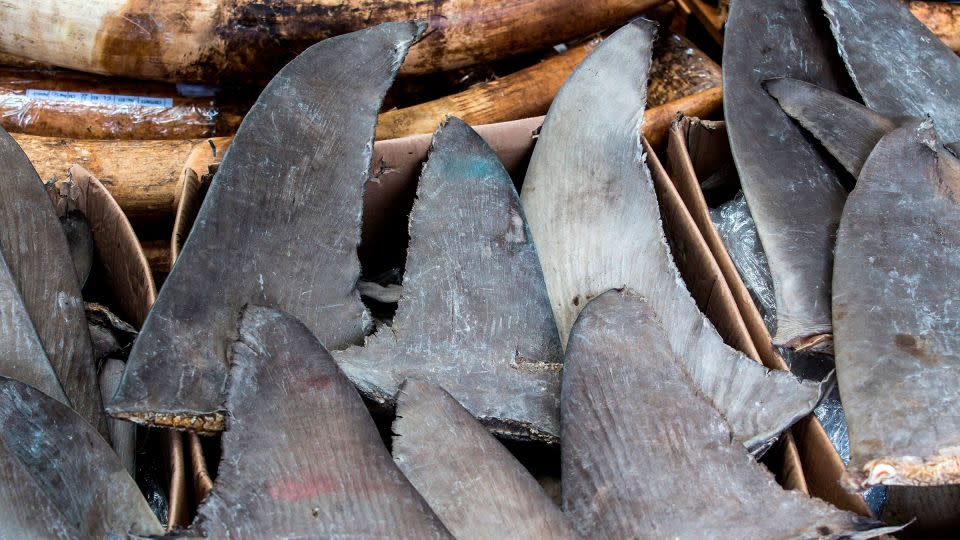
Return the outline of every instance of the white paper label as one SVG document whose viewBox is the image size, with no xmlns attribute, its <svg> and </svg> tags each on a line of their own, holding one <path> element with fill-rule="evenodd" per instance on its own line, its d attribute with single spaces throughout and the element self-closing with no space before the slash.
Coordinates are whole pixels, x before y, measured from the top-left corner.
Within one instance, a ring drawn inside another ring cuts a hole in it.
<svg viewBox="0 0 960 540">
<path fill-rule="evenodd" d="M 33 89 L 26 89 L 26 98 L 48 101 L 63 101 L 93 105 L 116 106 L 128 106 L 162 108 L 168 108 L 173 106 L 173 98 L 168 98 L 106 94 Z"/>
</svg>

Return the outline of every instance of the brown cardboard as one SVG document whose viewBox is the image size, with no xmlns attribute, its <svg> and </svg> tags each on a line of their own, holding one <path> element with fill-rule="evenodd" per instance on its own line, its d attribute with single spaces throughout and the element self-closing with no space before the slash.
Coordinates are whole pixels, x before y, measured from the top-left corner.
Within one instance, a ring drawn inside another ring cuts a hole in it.
<svg viewBox="0 0 960 540">
<path fill-rule="evenodd" d="M 372 276 L 404 262 L 407 243 L 406 220 L 412 206 L 420 169 L 428 151 L 432 135 L 424 134 L 376 142 L 374 146 L 370 180 L 365 189 L 362 242 L 359 251 L 365 275 Z M 519 188 L 535 142 L 535 136 L 543 122 L 544 116 L 499 123 L 475 126 L 476 130 L 493 149 Z M 654 149 L 658 149 L 666 143 L 667 128 L 678 113 L 693 114 L 708 116 L 719 110 L 722 102 L 722 89 L 717 86 L 645 111 L 643 133 Z"/>
<path fill-rule="evenodd" d="M 157 294 L 151 271 L 139 242 L 127 217 L 102 183 L 82 167 L 74 165 L 69 168 L 69 177 L 76 188 L 71 192 L 70 205 L 84 213 L 93 234 L 97 261 L 92 272 L 100 274 L 99 279 L 109 293 L 109 306 L 117 315 L 137 328 L 141 326 L 155 299 Z M 180 434 L 171 431 L 159 434 L 163 445 L 162 451 L 169 466 L 168 502 L 169 506 L 168 527 L 185 524 L 187 512 L 186 493 L 182 448 L 179 442 Z M 58 213 L 65 211 L 65 201 L 57 201 Z"/>
<path fill-rule="evenodd" d="M 645 149 L 660 207 L 661 217 L 673 258 L 687 286 L 701 311 L 708 317 L 726 343 L 759 362 L 761 358 L 752 341 L 725 279 L 709 248 L 671 179 L 648 143 L 644 141 Z M 786 488 L 809 493 L 792 437 L 788 431 L 782 438 L 781 449 L 773 465 L 779 481 Z"/>
<path fill-rule="evenodd" d="M 700 187 L 699 178 L 706 178 L 724 163 L 732 159 L 723 122 L 700 121 L 694 118 L 684 118 L 674 123 L 670 131 L 667 151 L 670 175 L 693 221 L 700 232 L 732 294 L 732 299 L 744 322 L 748 336 L 759 354 L 758 360 L 771 369 L 787 369 L 786 364 L 773 348 L 772 339 L 763 323 L 762 319 L 710 219 L 708 208 Z M 799 459 L 799 470 L 805 478 L 810 493 L 839 507 L 869 516 L 870 510 L 860 495 L 847 492 L 837 483 L 845 466 L 819 423 L 811 414 L 791 428 Z"/>
<path fill-rule="evenodd" d="M 113 301 L 110 307 L 122 319 L 137 327 L 141 326 L 156 297 L 156 288 L 145 256 L 129 221 L 109 192 L 95 177 L 78 165 L 72 165 L 68 174 L 76 188 L 72 193 L 70 204 L 81 211 L 87 218 L 93 235 L 98 265 L 94 271 L 102 273 L 103 280 L 108 286 Z"/>
<path fill-rule="evenodd" d="M 197 144 L 189 154 L 182 168 L 178 182 L 179 191 L 175 201 L 175 210 L 173 230 L 170 246 L 169 268 L 171 268 L 178 255 L 199 211 L 203 196 L 201 180 L 208 172 L 210 166 L 220 161 L 232 142 L 232 137 L 208 138 L 205 143 Z"/>
</svg>

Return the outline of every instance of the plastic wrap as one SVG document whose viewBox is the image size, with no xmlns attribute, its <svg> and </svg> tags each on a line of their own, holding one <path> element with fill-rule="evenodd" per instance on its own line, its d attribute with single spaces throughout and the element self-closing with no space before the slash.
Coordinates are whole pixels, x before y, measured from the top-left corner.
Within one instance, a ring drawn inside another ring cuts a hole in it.
<svg viewBox="0 0 960 540">
<path fill-rule="evenodd" d="M 736 268 L 760 312 L 767 329 L 773 334 L 776 329 L 776 306 L 772 280 L 766 257 L 760 242 L 759 236 L 743 193 L 739 191 L 734 198 L 710 210 L 711 218 Z"/>
<path fill-rule="evenodd" d="M 56 137 L 91 139 L 165 139 L 200 138 L 234 132 L 242 119 L 242 107 L 238 104 L 225 104 L 215 96 L 217 88 L 110 79 L 62 70 L 1 69 L 0 74 L 0 125 L 9 132 Z"/>
<path fill-rule="evenodd" d="M 770 333 L 775 332 L 776 307 L 772 282 L 766 258 L 759 240 L 758 234 L 743 193 L 739 191 L 733 198 L 710 210 L 711 218 L 732 260 L 759 310 Z M 848 431 L 838 387 L 835 385 L 814 410 L 814 414 L 824 429 L 831 443 L 845 464 L 849 462 L 850 453 Z M 809 379 L 822 379 L 829 376 L 835 367 L 832 355 L 819 352 L 796 352 L 791 349 L 778 347 L 778 351 L 796 375 Z M 864 492 L 864 498 L 876 516 L 881 514 L 886 492 L 884 487 L 876 487 Z"/>
</svg>

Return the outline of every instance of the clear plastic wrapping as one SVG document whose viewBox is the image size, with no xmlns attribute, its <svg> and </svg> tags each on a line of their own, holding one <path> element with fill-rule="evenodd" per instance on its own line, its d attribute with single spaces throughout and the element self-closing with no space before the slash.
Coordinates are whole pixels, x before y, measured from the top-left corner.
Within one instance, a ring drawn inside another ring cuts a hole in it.
<svg viewBox="0 0 960 540">
<path fill-rule="evenodd" d="M 0 69 L 0 126 L 11 132 L 53 137 L 93 139 L 163 139 L 201 138 L 234 132 L 242 118 L 242 107 L 235 104 L 223 104 L 216 96 L 216 88 L 110 79 L 62 70 L 26 69 Z"/>
<path fill-rule="evenodd" d="M 775 332 L 776 307 L 772 281 L 766 257 L 759 239 L 755 224 L 743 193 L 739 191 L 733 198 L 710 210 L 711 218 L 729 254 L 763 318 L 765 324 L 771 333 Z M 832 389 L 817 406 L 813 412 L 825 431 L 832 445 L 836 449 L 844 463 L 848 463 L 850 455 L 848 429 L 838 388 L 835 384 Z M 787 348 L 777 348 L 779 352 L 796 375 L 809 379 L 822 379 L 831 375 L 835 365 L 832 355 L 819 352 L 797 352 Z M 866 491 L 863 496 L 875 515 L 880 515 L 886 498 L 885 488 L 881 486 Z"/>
<path fill-rule="evenodd" d="M 711 218 L 732 260 L 758 308 L 769 331 L 774 334 L 776 327 L 776 305 L 772 281 L 766 257 L 760 242 L 756 227 L 744 196 L 742 192 L 738 192 L 734 198 L 710 210 Z"/>
</svg>

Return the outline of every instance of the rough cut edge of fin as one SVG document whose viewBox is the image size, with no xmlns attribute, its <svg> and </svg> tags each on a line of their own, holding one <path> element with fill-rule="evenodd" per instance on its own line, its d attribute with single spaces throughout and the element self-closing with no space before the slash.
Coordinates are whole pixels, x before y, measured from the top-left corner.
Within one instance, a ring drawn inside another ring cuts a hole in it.
<svg viewBox="0 0 960 540">
<path fill-rule="evenodd" d="M 868 461 L 862 468 L 849 467 L 841 480 L 845 488 L 851 491 L 857 491 L 878 485 L 915 486 L 932 486 L 948 484 L 960 484 L 960 446 L 941 450 L 939 454 L 925 457 L 905 456 L 894 458 L 879 458 Z"/>
</svg>

